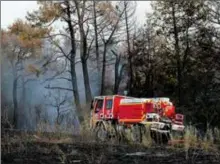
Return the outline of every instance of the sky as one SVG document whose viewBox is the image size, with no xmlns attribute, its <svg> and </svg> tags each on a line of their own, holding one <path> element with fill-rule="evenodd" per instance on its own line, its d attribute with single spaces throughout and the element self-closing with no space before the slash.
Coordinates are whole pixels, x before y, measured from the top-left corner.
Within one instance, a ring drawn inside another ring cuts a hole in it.
<svg viewBox="0 0 220 164">
<path fill-rule="evenodd" d="M 17 19 L 19 18 L 24 19 L 27 12 L 32 10 L 37 9 L 37 2 L 35 1 L 1 1 L 1 28 L 6 28 L 11 24 Z"/>
<path fill-rule="evenodd" d="M 21 19 L 25 19 L 25 14 L 26 16 L 27 11 L 32 11 L 38 8 L 37 3 L 36 1 L 1 1 L 1 28 L 6 28 L 13 23 L 16 19 L 20 18 Z M 145 22 L 145 15 L 146 11 L 151 11 L 150 1 L 138 1 L 137 4 L 136 14 L 137 20 L 140 24 L 144 24 Z"/>
</svg>

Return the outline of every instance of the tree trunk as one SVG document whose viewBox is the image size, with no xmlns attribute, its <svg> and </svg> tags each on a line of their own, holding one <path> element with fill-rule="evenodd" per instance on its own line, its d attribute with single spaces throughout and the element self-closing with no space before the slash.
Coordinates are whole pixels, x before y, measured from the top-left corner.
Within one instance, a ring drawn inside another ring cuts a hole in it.
<svg viewBox="0 0 220 164">
<path fill-rule="evenodd" d="M 17 78 L 15 75 L 13 82 L 13 92 L 12 90 L 13 94 L 13 98 L 14 112 L 13 120 L 14 128 L 17 128 L 18 126 L 18 108 L 17 93 Z"/>
<path fill-rule="evenodd" d="M 107 48 L 106 50 L 107 47 L 106 46 L 108 45 L 104 44 L 103 60 L 102 67 L 102 71 L 101 84 L 101 88 L 100 95 L 103 95 L 104 93 L 105 81 L 105 77 L 106 63 L 106 54 Z"/>
<path fill-rule="evenodd" d="M 77 81 L 76 73 L 75 68 L 75 53 L 71 51 L 71 79 L 73 91 L 74 98 L 76 107 L 79 112 L 81 112 L 81 108 L 79 95 Z"/>
<path fill-rule="evenodd" d="M 82 30 L 84 29 L 79 30 L 81 31 L 81 51 L 80 49 L 82 66 L 84 81 L 84 85 L 85 91 L 86 101 L 88 104 L 92 100 L 92 96 L 91 91 L 89 77 L 87 63 L 87 42 L 84 31 Z M 83 28 L 82 26 L 81 28 Z"/>
<path fill-rule="evenodd" d="M 98 35 L 98 31 L 97 22 L 97 18 L 95 6 L 96 6 L 96 2 L 97 1 L 93 0 L 93 6 L 94 20 L 94 24 L 95 40 L 95 50 L 96 54 L 97 70 L 97 77 L 98 83 L 100 83 L 101 77 L 101 70 L 100 57 L 99 50 Z M 101 90 L 100 91 L 101 93 Z"/>
<path fill-rule="evenodd" d="M 22 91 L 21 104 L 20 102 L 21 106 L 20 104 L 21 109 L 20 113 L 20 117 L 24 119 L 20 120 L 19 119 L 19 123 L 21 120 L 21 125 L 27 127 L 28 124 L 26 116 L 27 115 L 26 112 L 26 89 L 23 75 L 22 78 Z"/>
<path fill-rule="evenodd" d="M 89 79 L 88 69 L 87 64 L 87 60 L 83 58 L 81 58 L 82 63 L 82 67 L 84 78 L 85 93 L 86 98 L 86 102 L 89 103 L 90 103 L 92 99 L 91 92 L 90 84 Z"/>
<path fill-rule="evenodd" d="M 81 108 L 79 95 L 77 81 L 75 66 L 76 47 L 75 42 L 75 35 L 73 27 L 72 28 L 71 15 L 69 1 L 65 1 L 67 5 L 67 14 L 68 18 L 67 22 L 69 31 L 70 31 L 71 43 L 71 50 L 70 55 L 71 55 L 70 59 L 71 59 L 70 65 L 70 69 L 72 85 L 73 92 L 75 104 L 79 115 L 80 111 L 81 113 Z"/>
<path fill-rule="evenodd" d="M 127 50 L 128 56 L 128 60 L 129 70 L 129 74 L 130 78 L 129 79 L 127 89 L 128 87 L 128 94 L 131 95 L 132 95 L 132 91 L 133 77 L 132 61 L 130 60 L 132 59 L 130 45 L 130 36 L 128 24 L 127 8 L 127 4 L 126 3 L 128 2 L 124 1 L 125 12 L 125 16 L 126 32 L 127 40 L 128 52 Z"/>
<path fill-rule="evenodd" d="M 79 29 L 80 35 L 80 41 L 81 39 L 80 46 L 80 53 L 82 65 L 84 80 L 84 84 L 86 100 L 87 103 L 91 103 L 90 102 L 92 98 L 90 84 L 88 72 L 87 63 L 88 55 L 89 55 L 87 51 L 88 47 L 87 46 L 87 37 L 85 33 L 84 27 L 84 23 L 83 18 L 84 20 L 85 5 L 85 1 L 83 1 L 83 6 L 81 8 L 81 12 L 80 9 L 78 2 L 75 0 L 75 4 L 77 12 L 78 20 L 78 24 L 80 31 Z"/>
<path fill-rule="evenodd" d="M 173 25 L 174 29 L 175 45 L 175 53 L 177 65 L 177 73 L 178 89 L 178 95 L 179 105 L 183 104 L 182 103 L 182 96 L 181 92 L 182 88 L 182 78 L 181 65 L 180 56 L 179 43 L 179 39 L 177 27 L 176 20 L 175 11 L 175 7 L 173 2 L 172 4 L 172 11 Z"/>
<path fill-rule="evenodd" d="M 57 107 L 57 113 L 56 124 L 59 125 L 60 125 L 59 118 L 60 120 L 60 109 L 61 108 Z"/>
<path fill-rule="evenodd" d="M 118 92 L 118 91 L 119 85 L 118 87 L 119 75 L 118 73 L 119 69 L 119 63 L 120 61 L 118 57 L 116 57 L 115 68 L 115 76 L 114 89 L 114 94 L 117 94 Z"/>
<path fill-rule="evenodd" d="M 98 37 L 97 26 L 97 22 L 96 18 L 97 20 L 95 5 L 96 7 L 96 3 L 95 0 L 93 0 L 93 6 L 94 20 L 94 26 L 95 38 L 95 42 L 96 56 L 97 64 L 98 76 L 100 76 L 100 72 L 101 72 L 100 68 L 99 55 L 99 50 Z"/>
</svg>

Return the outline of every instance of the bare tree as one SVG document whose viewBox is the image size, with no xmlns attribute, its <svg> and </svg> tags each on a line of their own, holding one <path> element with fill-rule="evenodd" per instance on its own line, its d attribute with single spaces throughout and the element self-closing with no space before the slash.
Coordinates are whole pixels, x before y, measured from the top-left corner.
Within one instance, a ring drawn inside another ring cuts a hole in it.
<svg viewBox="0 0 220 164">
<path fill-rule="evenodd" d="M 68 101 L 69 99 L 67 95 L 67 91 L 64 95 L 62 95 L 60 90 L 58 89 L 56 89 L 56 91 L 52 93 L 50 91 L 49 94 L 50 95 L 52 96 L 45 96 L 46 100 L 47 98 L 49 102 L 45 104 L 48 106 L 50 106 L 56 109 L 57 114 L 56 119 L 56 124 L 59 125 L 62 123 L 63 119 L 62 114 L 66 112 L 70 111 L 70 106 L 68 105 Z"/>
<path fill-rule="evenodd" d="M 100 95 L 103 95 L 104 93 L 105 82 L 106 66 L 106 57 L 108 49 L 110 45 L 114 44 L 114 40 L 113 37 L 116 32 L 119 28 L 119 22 L 120 22 L 123 15 L 125 11 L 125 9 L 124 8 L 120 9 L 117 6 L 116 9 L 110 9 L 114 11 L 110 11 L 116 13 L 110 19 L 110 27 L 105 25 L 103 26 L 105 27 L 99 32 L 100 36 L 103 43 L 103 51 L 102 68 L 101 84 L 101 88 Z M 107 29 L 107 33 L 104 32 L 104 28 L 105 28 Z"/>
</svg>

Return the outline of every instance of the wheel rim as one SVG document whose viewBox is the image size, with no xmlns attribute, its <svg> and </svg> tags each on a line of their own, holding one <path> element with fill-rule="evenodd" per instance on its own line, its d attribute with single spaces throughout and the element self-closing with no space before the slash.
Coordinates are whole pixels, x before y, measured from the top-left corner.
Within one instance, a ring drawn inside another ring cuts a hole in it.
<svg viewBox="0 0 220 164">
<path fill-rule="evenodd" d="M 138 125 L 134 125 L 131 130 L 131 134 L 133 136 L 131 137 L 133 141 L 133 142 L 138 143 L 142 142 L 141 141 L 141 131 L 139 126 Z"/>
<path fill-rule="evenodd" d="M 98 129 L 97 132 L 97 136 L 98 140 L 103 141 L 105 141 L 107 137 L 107 132 L 104 128 L 102 124 Z"/>
</svg>

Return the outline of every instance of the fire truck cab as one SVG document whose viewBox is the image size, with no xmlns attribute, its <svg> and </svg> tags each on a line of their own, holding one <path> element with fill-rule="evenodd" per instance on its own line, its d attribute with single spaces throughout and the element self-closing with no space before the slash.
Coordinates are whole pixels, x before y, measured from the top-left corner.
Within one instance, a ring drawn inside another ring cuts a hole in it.
<svg viewBox="0 0 220 164">
<path fill-rule="evenodd" d="M 99 96 L 95 97 L 92 103 L 91 113 L 92 121 L 91 126 L 94 127 L 98 121 L 103 120 L 116 120 L 118 117 L 118 113 L 120 101 L 125 98 L 126 98 L 125 96 L 115 95 L 111 96 Z"/>
</svg>

